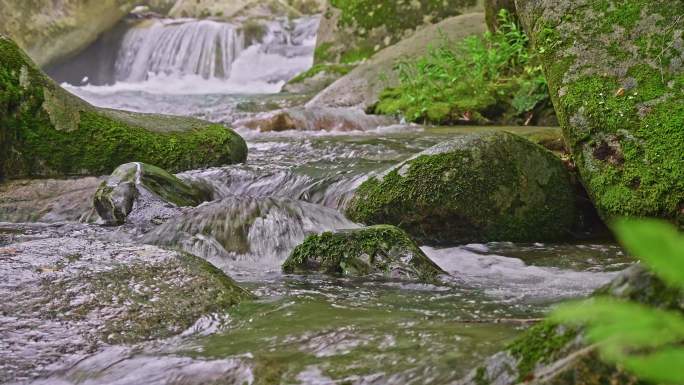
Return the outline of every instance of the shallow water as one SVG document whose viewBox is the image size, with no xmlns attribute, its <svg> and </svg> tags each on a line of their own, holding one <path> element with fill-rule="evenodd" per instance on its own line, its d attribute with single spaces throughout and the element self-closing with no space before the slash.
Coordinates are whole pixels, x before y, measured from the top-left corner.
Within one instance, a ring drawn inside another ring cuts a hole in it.
<svg viewBox="0 0 684 385">
<path fill-rule="evenodd" d="M 442 249 L 425 245 L 422 250 L 448 273 L 439 285 L 317 276 L 284 276 L 279 267 L 295 246 L 309 234 L 359 226 L 343 217 L 342 210 L 355 188 L 369 176 L 380 173 L 423 150 L 457 135 L 498 128 L 467 127 L 431 128 L 400 124 L 352 132 L 324 132 L 298 131 L 263 133 L 235 127 L 248 142 L 249 156 L 246 164 L 183 172 L 179 177 L 209 186 L 215 199 L 196 208 L 180 209 L 162 225 L 110 228 L 76 223 L 77 218 L 91 218 L 89 201 L 96 181 L 60 187 L 74 204 L 68 210 L 50 209 L 51 200 L 41 195 L 41 219 L 61 225 L 39 225 L 0 223 L 0 264 L 10 260 L 13 245 L 68 230 L 76 239 L 157 245 L 185 250 L 209 260 L 258 296 L 258 300 L 245 302 L 220 314 L 209 314 L 179 336 L 132 346 L 105 346 L 93 352 L 65 356 L 47 368 L 14 376 L 35 384 L 290 384 L 401 384 L 450 383 L 464 376 L 479 360 L 499 350 L 561 300 L 588 295 L 629 265 L 630 259 L 614 244 L 602 242 L 569 244 L 523 244 L 501 243 L 458 245 Z M 138 82 L 123 81 L 111 86 L 71 86 L 67 88 L 96 105 L 140 111 L 195 116 L 227 124 L 259 112 L 302 103 L 303 95 L 259 94 L 279 90 L 285 75 L 270 80 L 237 76 L 252 62 L 277 58 L 295 72 L 312 60 L 312 38 L 303 32 L 299 45 L 306 53 L 288 58 L 276 44 L 242 47 L 230 69 L 236 80 L 251 80 L 249 94 L 228 79 L 197 79 L 183 73 L 155 75 Z M 14 330 L 9 323 L 0 328 L 0 341 L 9 345 L 32 336 L 25 330 Z M 202 33 L 232 32 L 228 27 L 204 24 L 187 27 Z M 554 129 L 506 127 L 513 132 L 545 135 Z M 303 31 L 316 29 L 303 22 Z M 0 371 L 8 369 L 0 359 Z M 0 283 L 2 291 L 12 288 Z"/>
<path fill-rule="evenodd" d="M 180 337 L 131 347 L 109 347 L 77 360 L 65 359 L 69 364 L 35 383 L 94 384 L 138 384 L 141 379 L 150 384 L 199 384 L 219 380 L 228 383 L 293 383 L 316 384 L 349 383 L 449 383 L 466 374 L 478 360 L 499 350 L 559 300 L 586 295 L 608 281 L 631 262 L 618 247 L 609 243 L 558 244 L 523 244 L 501 243 L 463 245 L 446 248 L 423 247 L 424 252 L 449 273 L 440 286 L 318 276 L 306 277 L 282 275 L 279 267 L 292 249 L 310 233 L 358 226 L 344 218 L 339 210 L 352 189 L 368 175 L 385 169 L 440 141 L 471 129 L 437 130 L 403 126 L 366 132 L 328 134 L 295 132 L 272 134 L 246 133 L 250 149 L 248 164 L 191 171 L 179 176 L 204 182 L 213 187 L 216 200 L 194 209 L 188 209 L 152 230 L 127 226 L 109 229 L 89 224 L 83 232 L 99 239 L 155 244 L 181 248 L 206 258 L 260 297 L 257 301 L 244 303 L 221 314 L 204 318 Z M 13 225 L 4 225 L 5 243 L 12 243 Z"/>
</svg>

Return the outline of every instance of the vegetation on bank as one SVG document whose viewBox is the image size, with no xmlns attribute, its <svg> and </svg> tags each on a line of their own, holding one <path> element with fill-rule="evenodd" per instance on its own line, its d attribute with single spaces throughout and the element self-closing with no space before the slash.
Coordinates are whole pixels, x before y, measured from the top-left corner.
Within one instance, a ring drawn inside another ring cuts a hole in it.
<svg viewBox="0 0 684 385">
<path fill-rule="evenodd" d="M 529 124 L 545 109 L 552 111 L 545 78 L 537 54 L 531 49 L 528 37 L 505 9 L 499 13 L 499 29 L 494 33 L 487 32 L 482 36 L 470 36 L 459 42 L 444 41 L 438 46 L 432 48 L 427 55 L 398 63 L 396 67 L 400 81 L 399 87 L 386 89 L 380 96 L 380 100 L 373 110 L 378 114 L 398 114 L 413 122 L 440 124 L 451 124 L 462 122 L 484 123 L 488 122 Z"/>
</svg>

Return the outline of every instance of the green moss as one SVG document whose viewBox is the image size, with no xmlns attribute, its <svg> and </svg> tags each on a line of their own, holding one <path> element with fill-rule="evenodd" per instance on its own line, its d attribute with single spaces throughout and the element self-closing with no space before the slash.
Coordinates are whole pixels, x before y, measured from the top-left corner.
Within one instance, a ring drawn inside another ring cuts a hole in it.
<svg viewBox="0 0 684 385">
<path fill-rule="evenodd" d="M 359 47 L 359 48 L 347 51 L 343 53 L 340 59 L 340 63 L 345 64 L 355 64 L 363 61 L 371 57 L 376 51 L 371 47 Z"/>
<path fill-rule="evenodd" d="M 684 144 L 684 115 L 681 67 L 671 59 L 682 56 L 682 48 L 674 44 L 676 31 L 681 31 L 682 20 L 677 16 L 684 13 L 684 2 L 632 0 L 628 1 L 595 0 L 592 7 L 573 7 L 559 19 L 554 17 L 530 19 L 534 24 L 531 29 L 537 31 L 536 45 L 544 53 L 543 60 L 554 103 L 568 143 L 573 153 L 583 181 L 604 220 L 619 216 L 649 216 L 666 217 L 684 224 L 684 158 L 680 155 Z M 576 35 L 577 28 L 583 31 L 582 36 Z"/>
<path fill-rule="evenodd" d="M 348 26 L 352 26 L 362 35 L 372 29 L 382 27 L 392 34 L 416 27 L 423 24 L 425 18 L 431 18 L 436 21 L 449 16 L 457 15 L 460 8 L 476 5 L 476 0 L 421 0 L 414 2 L 399 2 L 392 0 L 332 0 L 331 4 L 342 11 L 341 23 Z"/>
<path fill-rule="evenodd" d="M 465 136 L 437 146 L 400 165 L 380 178 L 372 177 L 361 185 L 345 211 L 353 221 L 369 224 L 389 223 L 397 225 L 422 242 L 435 243 L 460 243 L 478 241 L 531 241 L 554 240 L 565 238 L 575 220 L 574 193 L 570 178 L 561 161 L 550 152 L 516 135 L 499 131 Z"/>
<path fill-rule="evenodd" d="M 335 75 L 339 76 L 343 76 L 350 72 L 355 66 L 342 64 L 341 65 L 335 64 L 317 64 L 308 70 L 298 75 L 294 78 L 289 81 L 290 84 L 300 83 L 306 80 L 315 76 L 320 73 L 326 73 Z"/>
<path fill-rule="evenodd" d="M 314 63 L 318 64 L 323 63 L 333 62 L 335 58 L 333 54 L 330 51 L 332 47 L 332 43 L 327 42 L 321 44 L 315 48 L 314 55 Z"/>
<path fill-rule="evenodd" d="M 0 124 L 2 128 L 0 162 L 0 178 L 40 176 L 93 175 L 108 173 L 121 164 L 133 161 L 151 163 L 173 172 L 195 168 L 241 162 L 245 160 L 247 150 L 244 141 L 232 131 L 220 125 L 212 124 L 189 118 L 167 117 L 150 114 L 139 114 L 95 108 L 63 90 L 43 74 L 11 40 L 0 36 Z"/>
<path fill-rule="evenodd" d="M 518 375 L 518 381 L 527 381 L 534 372 L 537 365 L 550 363 L 561 357 L 565 347 L 573 340 L 577 337 L 577 331 L 573 329 L 568 329 L 546 321 L 533 327 L 529 330 L 521 337 L 517 339 L 508 347 L 508 351 L 519 360 L 517 369 Z"/>
<path fill-rule="evenodd" d="M 423 281 L 433 281 L 443 271 L 426 256 L 405 232 L 394 226 L 381 225 L 361 229 L 345 231 L 336 233 L 326 232 L 320 235 L 313 235 L 309 237 L 295 249 L 283 265 L 283 270 L 288 273 L 298 273 L 321 272 L 331 274 L 353 276 L 363 276 L 377 274 L 393 278 L 408 278 L 419 279 Z"/>
</svg>

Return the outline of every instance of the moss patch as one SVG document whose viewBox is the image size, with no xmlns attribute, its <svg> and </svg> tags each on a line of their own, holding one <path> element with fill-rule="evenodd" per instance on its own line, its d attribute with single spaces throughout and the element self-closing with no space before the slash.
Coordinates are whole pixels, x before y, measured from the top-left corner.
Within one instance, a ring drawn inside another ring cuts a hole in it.
<svg viewBox="0 0 684 385">
<path fill-rule="evenodd" d="M 664 0 L 646 1 L 585 0 L 566 7 L 565 2 L 550 0 L 542 2 L 520 1 L 519 9 L 541 55 L 552 96 L 566 140 L 573 154 L 584 184 L 604 220 L 619 216 L 652 216 L 668 218 L 684 226 L 684 130 L 684 88 L 683 63 L 684 3 Z"/>
<path fill-rule="evenodd" d="M 308 237 L 304 242 L 294 250 L 283 266 L 283 270 L 288 273 L 298 273 L 321 272 L 331 274 L 351 276 L 380 275 L 390 278 L 401 278 L 418 279 L 424 281 L 433 281 L 440 274 L 445 273 L 422 252 L 412 239 L 402 230 L 394 226 L 380 225 L 371 227 L 334 233 L 329 232 Z"/>
<path fill-rule="evenodd" d="M 229 164 L 244 161 L 247 153 L 246 144 L 236 133 L 222 126 L 189 118 L 171 117 L 149 114 L 140 114 L 95 108 L 63 90 L 51 80 L 8 38 L 0 37 L 0 178 L 61 176 L 70 175 L 99 175 L 109 173 L 121 164 L 133 161 L 155 164 L 172 172 L 215 165 Z"/>
<path fill-rule="evenodd" d="M 503 132 L 489 132 L 464 136 L 436 146 L 407 161 L 380 177 L 372 177 L 361 185 L 345 211 L 352 220 L 368 224 L 388 223 L 397 225 L 421 241 L 431 243 L 455 243 L 491 241 L 541 241 L 567 238 L 575 220 L 574 193 L 570 178 L 561 161 L 550 152 L 516 135 Z"/>
</svg>

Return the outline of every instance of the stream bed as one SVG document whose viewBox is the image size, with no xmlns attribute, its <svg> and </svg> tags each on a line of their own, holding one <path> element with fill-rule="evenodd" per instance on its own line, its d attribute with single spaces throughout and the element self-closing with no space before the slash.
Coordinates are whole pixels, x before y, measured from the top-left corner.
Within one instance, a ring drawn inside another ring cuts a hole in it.
<svg viewBox="0 0 684 385">
<path fill-rule="evenodd" d="M 464 376 L 479 360 L 498 351 L 561 300 L 588 295 L 631 263 L 618 246 L 604 242 L 568 244 L 523 244 L 501 243 L 462 245 L 439 248 L 423 246 L 425 253 L 450 274 L 438 285 L 319 276 L 290 276 L 282 274 L 279 267 L 295 246 L 309 234 L 360 226 L 347 220 L 340 211 L 353 189 L 367 177 L 450 137 L 483 128 L 429 128 L 400 125 L 362 132 L 343 133 L 303 132 L 264 133 L 241 131 L 251 149 L 247 164 L 184 172 L 179 177 L 210 185 L 216 200 L 178 213 L 160 225 L 107 228 L 94 224 L 81 224 L 53 215 L 53 226 L 80 226 L 69 234 L 75 241 L 80 237 L 136 244 L 150 244 L 185 250 L 210 261 L 256 295 L 258 299 L 242 303 L 224 313 L 208 315 L 178 336 L 135 345 L 109 345 L 88 354 L 66 355 L 37 371 L 16 376 L 19 383 L 52 384 L 169 384 L 256 383 L 327 384 L 450 383 Z M 11 247 L 30 224 L 2 224 L 5 247 Z M 26 334 L 3 328 L 3 344 L 10 346 Z M 31 236 L 39 239 L 43 231 L 38 228 Z M 86 190 L 82 199 L 86 204 L 90 198 Z M 514 130 L 545 130 L 508 128 Z"/>
</svg>

